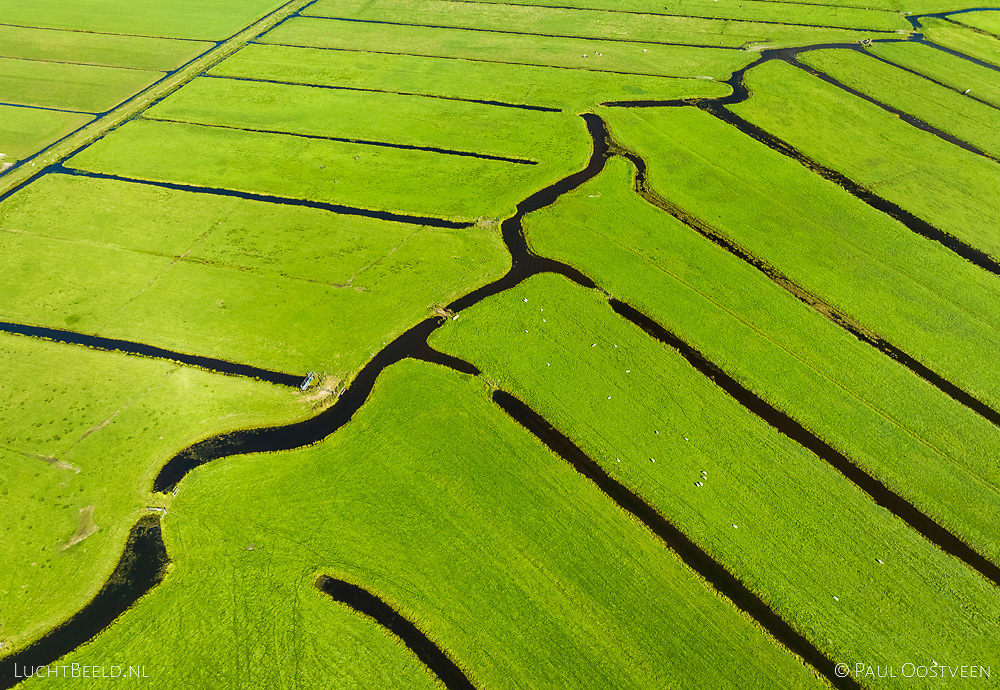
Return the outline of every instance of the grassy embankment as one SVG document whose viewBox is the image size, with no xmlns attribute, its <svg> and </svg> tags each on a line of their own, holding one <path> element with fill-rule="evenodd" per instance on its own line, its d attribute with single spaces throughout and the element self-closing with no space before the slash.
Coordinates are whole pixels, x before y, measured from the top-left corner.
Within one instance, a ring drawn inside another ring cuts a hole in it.
<svg viewBox="0 0 1000 690">
<path fill-rule="evenodd" d="M 184 352 L 222 358 L 295 373 L 317 370 L 343 376 L 360 366 L 388 340 L 428 315 L 430 305 L 446 302 L 502 274 L 510 261 L 494 229 L 444 230 L 334 214 L 320 210 L 175 191 L 141 185 L 49 174 L 0 205 L 0 241 L 9 266 L 0 279 L 5 297 L 0 319 L 63 328 L 144 342 Z"/>
<path fill-rule="evenodd" d="M 1000 157 L 1000 113 L 997 109 L 970 99 L 961 94 L 852 50 L 824 50 L 805 53 L 798 58 L 804 63 L 881 102 L 922 120 L 930 125 L 955 136 L 994 157 Z"/>
<path fill-rule="evenodd" d="M 957 25 L 949 21 L 933 18 L 921 19 L 922 31 L 926 38 L 932 42 L 966 54 L 972 57 L 994 65 L 1000 66 L 1000 40 Z"/>
<path fill-rule="evenodd" d="M 714 80 L 633 75 L 575 69 L 465 61 L 428 57 L 328 50 L 253 44 L 209 71 L 214 75 L 254 78 L 361 89 L 371 89 L 559 108 L 579 112 L 606 101 L 645 98 L 665 99 L 724 96 L 730 93 L 729 87 Z M 747 60 L 735 53 L 732 70 L 742 66 Z"/>
<path fill-rule="evenodd" d="M 850 196 L 837 186 L 694 107 L 665 110 L 606 110 L 612 129 L 623 144 L 649 158 L 651 186 L 686 211 L 703 220 L 869 330 L 881 336 L 959 386 L 1000 410 L 1000 374 L 982 354 L 1000 348 L 1000 285 L 995 277 Z M 791 90 L 797 77 L 818 81 L 792 67 L 782 71 Z M 765 98 L 757 82 L 753 82 L 756 100 Z M 739 114 L 750 117 L 745 106 L 739 106 Z"/>
<path fill-rule="evenodd" d="M 65 661 L 103 664 L 119 658 L 146 665 L 151 687 L 192 687 L 211 677 L 238 679 L 243 687 L 413 687 L 420 676 L 405 653 L 384 640 L 381 629 L 324 598 L 312 586 L 317 573 L 327 573 L 360 583 L 415 621 L 469 673 L 477 687 L 611 687 L 656 688 L 687 685 L 692 678 L 709 687 L 819 687 L 813 674 L 714 593 L 650 534 L 492 404 L 483 383 L 425 363 L 405 361 L 383 373 L 369 401 L 350 424 L 321 445 L 280 455 L 236 458 L 204 467 L 189 477 L 163 524 L 176 567 L 168 580 L 94 643 Z"/>
<path fill-rule="evenodd" d="M 993 639 L 1000 628 L 1000 592 L 975 572 L 930 544 L 815 456 L 777 432 L 735 402 L 676 353 L 615 314 L 600 295 L 552 274 L 537 276 L 509 292 L 476 305 L 431 337 L 435 347 L 470 360 L 484 371 L 483 378 L 518 396 L 571 438 L 622 483 L 634 489 L 834 660 L 867 658 L 906 658 L 930 648 L 944 658 L 974 654 L 1000 661 Z"/>
<path fill-rule="evenodd" d="M 1000 473 L 990 458 L 1000 444 L 998 429 L 794 298 L 759 272 L 649 204 L 631 190 L 634 167 L 618 157 L 610 161 L 604 173 L 549 208 L 525 218 L 526 235 L 535 251 L 578 267 L 610 293 L 636 307 L 685 340 L 745 386 L 798 421 L 995 560 L 1000 560 L 1000 532 L 991 516 L 1000 506 Z"/>
<path fill-rule="evenodd" d="M 100 588 L 117 563 L 128 532 L 147 505 L 169 505 L 170 498 L 149 496 L 152 479 L 162 463 L 188 444 L 222 431 L 299 419 L 311 413 L 296 391 L 250 380 L 219 375 L 170 363 L 0 334 L 0 416 L 5 420 L 0 433 L 0 496 L 4 517 L 0 522 L 0 598 L 4 601 L 0 629 L 3 654 L 37 637 L 77 611 Z"/>
<path fill-rule="evenodd" d="M 402 0 L 395 2 L 380 0 L 321 0 L 302 11 L 304 15 L 402 23 L 440 27 L 472 28 L 482 31 L 514 32 L 558 36 L 570 36 L 588 39 L 605 39 L 735 48 L 756 44 L 777 47 L 815 43 L 845 42 L 884 36 L 859 29 L 844 29 L 756 23 L 752 21 L 720 20 L 657 14 L 642 15 L 619 11 L 579 10 L 561 7 L 522 6 L 459 2 L 443 0 Z M 890 23 L 894 29 L 903 27 L 901 18 L 876 13 L 880 29 Z M 600 65 L 604 60 L 600 52 L 590 55 L 590 62 Z M 452 35 L 468 32 L 453 29 Z"/>
<path fill-rule="evenodd" d="M 1000 86 L 997 82 L 996 73 L 987 68 L 925 45 L 913 43 L 876 43 L 866 48 L 868 52 L 920 73 L 963 92 L 969 89 L 970 95 L 1000 107 Z"/>
</svg>

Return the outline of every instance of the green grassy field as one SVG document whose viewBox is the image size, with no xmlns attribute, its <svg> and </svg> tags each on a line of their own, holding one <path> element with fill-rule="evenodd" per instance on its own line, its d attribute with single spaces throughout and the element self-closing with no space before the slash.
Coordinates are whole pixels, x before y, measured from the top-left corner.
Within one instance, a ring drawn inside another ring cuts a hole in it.
<svg viewBox="0 0 1000 690">
<path fill-rule="evenodd" d="M 380 0 L 339 0 L 310 5 L 302 14 L 308 16 L 325 16 L 365 21 L 391 22 L 440 27 L 462 27 L 480 30 L 641 42 L 712 46 L 739 47 L 749 44 L 787 45 L 858 40 L 869 35 L 863 31 L 695 18 L 679 16 L 641 15 L 617 11 L 584 11 L 554 7 L 505 5 L 444 0 L 406 0 L 395 2 Z M 592 57 L 600 62 L 601 54 Z M 466 32 L 453 30 L 452 35 Z M 491 36 L 479 40 L 492 40 Z"/>
<path fill-rule="evenodd" d="M 344 377 L 361 366 L 381 345 L 428 315 L 431 305 L 442 304 L 502 274 L 509 262 L 495 229 L 477 227 L 466 230 L 442 230 L 332 214 L 325 211 L 159 189 L 125 183 L 51 176 L 0 206 L 0 240 L 9 263 L 0 280 L 5 297 L 0 319 L 62 328 L 155 344 L 161 347 L 302 374 L 313 369 Z"/>
<path fill-rule="evenodd" d="M 962 27 L 948 21 L 932 18 L 921 20 L 923 27 L 922 31 L 928 40 L 933 42 L 968 55 L 991 64 L 1000 66 L 1000 40 Z"/>
<path fill-rule="evenodd" d="M 1000 314 L 997 309 L 1000 288 L 995 278 L 935 243 L 925 240 L 784 156 L 741 134 L 738 130 L 693 107 L 667 110 L 606 110 L 614 134 L 628 147 L 649 158 L 651 186 L 672 202 L 706 222 L 872 332 L 882 336 L 941 375 L 996 407 L 1000 407 L 1000 379 L 982 354 L 1000 346 Z M 796 77 L 819 81 L 791 67 L 787 71 L 791 88 Z M 739 114 L 747 115 L 747 108 L 739 106 Z"/>
<path fill-rule="evenodd" d="M 164 71 L 175 69 L 212 47 L 212 43 L 92 33 L 0 25 L 0 57 L 23 58 L 47 61 L 82 63 L 115 67 Z"/>
<path fill-rule="evenodd" d="M 747 72 L 746 82 L 755 93 L 750 100 L 732 107 L 732 111 L 774 134 L 813 159 L 846 175 L 862 186 L 908 210 L 924 220 L 995 257 L 1000 257 L 1000 242 L 991 219 L 1000 213 L 1000 200 L 992 192 L 1000 182 L 1000 170 L 994 162 L 961 149 L 905 123 L 896 116 L 784 63 L 772 62 Z M 858 144 L 845 148 L 828 134 L 836 130 Z M 993 137 L 980 126 L 973 128 L 982 140 Z M 971 119 L 976 103 L 971 103 L 962 111 Z M 917 97 L 930 91 L 926 88 L 917 93 Z"/>
<path fill-rule="evenodd" d="M 610 309 L 609 295 L 632 304 L 988 559 L 1000 563 L 998 429 L 633 191 L 633 164 L 617 155 L 600 174 L 522 219 L 530 248 L 583 270 L 601 289 L 588 291 L 556 275 L 539 275 L 442 321 L 429 343 L 483 369 L 478 377 L 408 359 L 382 370 L 369 398 L 336 433 L 299 450 L 210 461 L 183 478 L 176 495 L 152 492 L 154 475 L 179 451 L 218 433 L 293 423 L 328 409 L 388 342 L 513 267 L 500 224 L 539 191 L 585 169 L 594 147 L 581 113 L 599 113 L 618 143 L 644 157 L 649 190 L 776 269 L 856 326 L 888 341 L 994 409 L 1000 411 L 1000 283 L 991 275 L 696 106 L 606 108 L 602 102 L 718 98 L 732 93 L 725 80 L 770 47 L 847 43 L 927 75 L 945 87 L 851 50 L 801 52 L 801 61 L 1000 157 L 995 70 L 913 41 L 908 15 L 957 9 L 941 0 L 693 0 L 464 2 L 452 0 L 138 1 L 0 0 L 0 164 L 20 161 L 68 134 L 63 141 L 3 176 L 0 206 L 0 319 L 123 339 L 320 379 L 309 393 L 161 361 L 0 334 L 0 618 L 0 654 L 18 651 L 82 608 L 108 578 L 136 521 L 158 506 L 172 563 L 164 580 L 102 633 L 56 663 L 144 666 L 142 682 L 91 681 L 88 686 L 180 688 L 435 688 L 442 682 L 387 630 L 319 592 L 318 575 L 343 578 L 380 596 L 452 656 L 477 688 L 830 688 L 835 663 L 926 663 L 1000 665 L 1000 589 L 876 502 L 820 458 L 768 425 L 682 358 Z M 914 214 L 1000 259 L 997 163 L 958 148 L 785 63 L 770 61 L 745 73 L 751 97 L 731 110 Z M 637 519 L 504 413 L 490 397 L 499 388 L 521 399 L 708 554 L 694 572 Z M 995 11 L 921 19 L 928 40 L 1000 66 Z M 730 588 L 712 567 L 726 569 L 826 658 L 808 665 L 715 588 Z M 865 688 L 937 687 L 936 678 L 858 679 Z"/>
<path fill-rule="evenodd" d="M 5 517 L 0 523 L 0 539 L 6 546 L 0 571 L 0 593 L 4 601 L 0 639 L 7 647 L 19 647 L 75 613 L 104 583 L 120 556 L 129 529 L 147 505 L 165 505 L 148 496 L 153 476 L 177 448 L 222 431 L 300 418 L 310 412 L 296 391 L 240 378 L 219 375 L 169 363 L 0 334 L 0 413 L 5 421 L 0 434 L 0 492 Z"/>
<path fill-rule="evenodd" d="M 634 167 L 616 157 L 602 174 L 544 211 L 526 217 L 526 234 L 535 252 L 565 261 L 595 278 L 604 290 L 644 311 L 777 408 L 784 411 L 984 553 L 1000 557 L 1000 536 L 990 515 L 1000 506 L 1000 475 L 990 457 L 1000 442 L 1000 430 L 794 298 L 764 275 L 649 204 L 631 190 Z"/>
<path fill-rule="evenodd" d="M 6 154 L 2 162 L 14 162 L 18 159 L 24 158 L 84 125 L 94 118 L 88 114 L 50 111 L 6 105 L 0 105 L 0 153 Z"/>
<path fill-rule="evenodd" d="M 969 90 L 969 95 L 986 101 L 1000 108 L 1000 85 L 996 84 L 995 73 L 988 69 L 931 47 L 913 43 L 895 43 L 893 44 L 874 44 L 865 48 L 873 54 L 920 73 L 963 92 Z"/>
<path fill-rule="evenodd" d="M 950 20 L 985 32 L 991 34 L 996 37 L 1000 37 L 1000 12 L 996 11 L 988 11 L 951 15 Z"/>
<path fill-rule="evenodd" d="M 583 165 L 590 138 L 581 131 L 580 118 L 570 113 L 535 112 L 473 103 L 379 93 L 338 90 L 223 79 L 198 79 L 147 111 L 147 117 L 208 124 L 439 148 L 542 162 L 567 171 Z"/>
<path fill-rule="evenodd" d="M 381 376 L 369 402 L 340 434 L 313 448 L 275 455 L 230 458 L 195 472 L 184 484 L 164 523 L 168 547 L 177 564 L 166 582 L 96 642 L 67 660 L 101 664 L 120 657 L 147 664 L 153 685 L 178 681 L 171 670 L 179 656 L 193 660 L 184 670 L 188 683 L 201 684 L 209 673 L 241 678 L 245 687 L 358 685 L 383 687 L 381 679 L 358 679 L 376 654 L 380 676 L 403 666 L 409 674 L 384 683 L 409 688 L 421 678 L 391 645 L 372 643 L 371 623 L 346 617 L 311 587 L 317 572 L 359 581 L 414 620 L 465 669 L 477 687 L 618 686 L 658 688 L 683 684 L 695 674 L 714 687 L 818 687 L 813 675 L 707 587 L 649 533 L 491 403 L 484 383 L 428 364 L 409 361 L 394 366 Z M 218 635 L 231 642 L 208 650 L 197 642 Z M 364 643 L 332 645 L 334 636 Z M 156 625 L 155 641 L 140 633 Z M 257 672 L 247 672 L 245 659 L 254 659 Z M 372 486 L 378 484 L 379 500 L 372 500 Z"/>
<path fill-rule="evenodd" d="M 123 12 L 120 4 L 114 0 L 79 0 L 69 3 L 64 0 L 39 0 L 29 3 L 12 0 L 0 0 L 0 13 L 5 23 L 26 26 L 133 35 L 206 40 L 223 40 L 282 4 L 274 0 L 216 0 L 209 5 L 197 0 L 171 0 L 167 2 L 152 0 L 140 0 L 130 3 L 128 12 Z"/>
<path fill-rule="evenodd" d="M 626 13 L 645 19 L 651 19 L 656 15 L 688 16 L 705 18 L 771 22 L 892 31 L 911 28 L 908 23 L 893 11 L 875 11 L 846 6 L 850 3 L 824 3 L 811 6 L 803 2 L 788 3 L 765 0 L 716 0 L 710 4 L 694 0 L 673 0 L 669 5 L 653 0 L 630 1 L 626 7 L 611 0 L 570 0 L 558 3 L 560 8 L 576 8 L 586 10 L 604 10 L 617 13 Z M 549 0 L 519 0 L 515 3 L 488 1 L 475 3 L 484 6 L 484 11 L 494 12 L 505 11 L 512 14 L 525 12 L 533 6 L 553 6 Z M 305 14 L 317 14 L 329 16 L 344 16 L 344 6 L 331 0 L 320 0 L 309 7 Z M 432 0 L 420 4 L 424 7 L 438 7 L 445 11 L 457 8 L 468 11 L 469 7 L 445 0 Z M 880 3 L 866 3 L 864 7 L 878 7 Z"/>
<path fill-rule="evenodd" d="M 519 199 L 583 166 L 588 151 L 577 147 L 577 165 L 530 165 L 429 152 L 191 125 L 137 120 L 119 129 L 114 138 L 107 138 L 70 159 L 69 165 L 82 169 L 156 181 L 176 182 L 319 201 L 404 214 L 469 221 L 481 217 L 496 219 L 509 215 Z M 582 119 L 565 133 L 582 143 L 586 135 Z"/>
<path fill-rule="evenodd" d="M 598 293 L 576 287 L 560 276 L 537 276 L 500 297 L 480 303 L 431 337 L 434 346 L 476 363 L 487 381 L 521 398 L 572 439 L 621 482 L 635 490 L 764 599 L 805 636 L 834 659 L 906 657 L 931 647 L 944 656 L 975 650 L 985 658 L 993 655 L 993 610 L 1000 609 L 1000 593 L 979 576 L 920 537 L 816 457 L 754 417 L 676 354 L 615 314 Z"/>
<path fill-rule="evenodd" d="M 86 112 L 104 112 L 161 77 L 162 73 L 145 70 L 121 69 L 101 66 L 69 64 L 7 58 L 0 58 L 0 96 L 4 102 Z"/>
<path fill-rule="evenodd" d="M 1000 111 L 988 105 L 972 101 L 961 94 L 852 50 L 812 51 L 800 56 L 802 62 L 827 74 L 844 84 L 870 96 L 891 107 L 896 108 L 964 141 L 995 157 L 1000 157 Z"/>
<path fill-rule="evenodd" d="M 361 89 L 372 89 L 446 97 L 493 101 L 581 111 L 605 101 L 641 98 L 668 99 L 690 97 L 711 97 L 728 95 L 730 88 L 713 80 L 612 74 L 604 72 L 482 62 L 460 61 L 431 57 L 326 50 L 255 44 L 247 47 L 209 72 L 214 75 L 265 79 Z"/>
<path fill-rule="evenodd" d="M 745 52 L 712 48 L 696 48 L 650 44 L 625 44 L 608 41 L 465 32 L 446 29 L 356 23 L 304 17 L 287 21 L 263 37 L 261 42 L 354 51 L 440 57 L 518 65 L 538 65 L 605 72 L 674 77 L 708 76 L 722 81 L 735 70 L 753 61 L 754 55 Z"/>
</svg>

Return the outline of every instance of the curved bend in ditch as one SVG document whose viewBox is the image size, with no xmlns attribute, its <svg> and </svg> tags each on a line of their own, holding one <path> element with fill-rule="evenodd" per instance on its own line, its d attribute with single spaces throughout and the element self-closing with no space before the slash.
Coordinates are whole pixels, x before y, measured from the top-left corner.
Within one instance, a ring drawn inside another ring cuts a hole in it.
<svg viewBox="0 0 1000 690">
<path fill-rule="evenodd" d="M 309 420 L 282 427 L 239 431 L 217 436 L 195 444 L 171 459 L 154 479 L 154 490 L 164 492 L 174 489 L 189 471 L 214 459 L 239 454 L 293 449 L 321 441 L 348 422 L 366 401 L 381 371 L 407 357 L 437 362 L 467 373 L 477 373 L 475 366 L 431 349 L 426 340 L 444 321 L 430 317 L 395 339 L 367 364 L 333 406 Z M 660 341 L 672 346 L 745 408 L 846 474 L 856 485 L 928 539 L 996 582 L 1000 581 L 1000 571 L 965 544 L 788 417 L 735 382 L 685 342 L 627 304 L 612 299 L 614 311 Z M 557 272 L 585 287 L 595 288 L 597 284 L 577 270 L 560 262 L 533 254 L 528 247 L 520 224 L 525 214 L 552 204 L 557 198 L 599 174 L 611 152 L 608 131 L 599 116 L 584 115 L 595 145 L 588 166 L 518 203 L 516 214 L 502 224 L 502 236 L 512 256 L 512 267 L 504 277 L 452 302 L 447 308 L 456 313 L 516 285 L 539 272 Z M 565 450 L 573 444 L 539 418 L 533 422 L 526 406 L 507 394 L 499 393 L 493 398 L 499 405 L 604 490 L 606 494 L 642 520 L 679 553 L 694 547 L 654 509 L 614 480 L 600 478 L 581 458 L 587 457 L 577 448 L 567 455 Z M 832 674 L 833 663 L 766 606 L 721 565 L 702 552 L 703 563 L 696 570 L 731 590 L 729 597 L 839 688 L 851 685 Z M 563 439 L 553 446 L 546 438 L 553 439 L 553 432 Z"/>
<path fill-rule="evenodd" d="M 332 599 L 373 620 L 401 640 L 418 658 L 427 667 L 434 673 L 449 690 L 474 690 L 475 687 L 464 673 L 441 648 L 432 641 L 410 621 L 378 597 L 361 587 L 338 579 L 323 575 L 318 578 L 314 585 Z"/>
<path fill-rule="evenodd" d="M 169 558 L 162 540 L 160 520 L 157 514 L 149 514 L 140 518 L 129 534 L 124 551 L 114 571 L 95 597 L 71 618 L 58 626 L 30 645 L 0 660 L 0 690 L 10 689 L 28 677 L 51 672 L 56 672 L 56 661 L 94 638 L 154 587 L 164 578 Z"/>
<path fill-rule="evenodd" d="M 366 401 L 380 373 L 389 366 L 409 357 L 439 361 L 447 356 L 432 350 L 427 344 L 427 337 L 444 322 L 440 317 L 431 317 L 417 324 L 388 344 L 367 363 L 333 405 L 312 418 L 289 425 L 236 431 L 211 437 L 186 448 L 168 461 L 153 480 L 153 492 L 167 493 L 173 491 L 188 472 L 210 461 L 234 455 L 291 450 L 319 442 L 346 424 Z M 595 287 L 593 281 L 569 266 L 531 253 L 521 232 L 521 220 L 524 215 L 554 203 L 559 196 L 571 191 L 603 170 L 609 150 L 607 128 L 597 115 L 585 114 L 584 118 L 595 147 L 586 167 L 533 194 L 517 205 L 516 214 L 502 223 L 502 236 L 512 257 L 511 269 L 503 277 L 460 298 L 448 305 L 450 311 L 457 313 L 489 297 L 509 289 L 534 274 L 547 271 L 558 272 L 586 287 Z"/>
<path fill-rule="evenodd" d="M 730 86 L 732 93 L 725 97 L 663 100 L 632 100 L 608 102 L 601 104 L 608 107 L 645 108 L 696 106 L 777 152 L 796 161 L 814 173 L 836 184 L 860 201 L 900 222 L 912 232 L 941 245 L 987 272 L 1000 276 L 1000 262 L 988 253 L 933 225 L 900 206 L 876 194 L 845 175 L 810 158 L 784 140 L 734 113 L 727 106 L 738 104 L 750 99 L 750 92 L 744 81 L 746 72 L 769 61 L 779 60 L 806 71 L 852 94 L 898 115 L 911 125 L 967 150 L 976 148 L 902 111 L 892 108 L 840 83 L 798 61 L 798 54 L 815 50 L 834 49 L 848 49 L 867 54 L 862 45 L 857 43 L 830 43 L 806 46 L 763 50 L 759 59 L 735 72 L 724 82 Z M 914 42 L 938 48 L 942 48 L 916 35 L 909 39 L 875 39 L 873 43 L 891 43 Z M 973 58 L 956 52 L 959 57 L 976 62 Z M 973 153 L 985 154 L 977 149 Z"/>
</svg>

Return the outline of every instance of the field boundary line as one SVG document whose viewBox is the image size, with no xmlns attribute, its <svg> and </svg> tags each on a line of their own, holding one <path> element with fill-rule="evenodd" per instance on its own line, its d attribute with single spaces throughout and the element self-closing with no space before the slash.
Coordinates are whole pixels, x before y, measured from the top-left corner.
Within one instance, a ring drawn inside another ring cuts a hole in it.
<svg viewBox="0 0 1000 690">
<path fill-rule="evenodd" d="M 55 112 L 60 112 L 70 114 L 90 115 L 96 117 L 102 114 L 101 113 L 55 108 L 35 105 L 12 103 L 0 102 L 0 106 L 23 108 L 35 110 L 41 110 Z"/>
<path fill-rule="evenodd" d="M 900 120 L 913 127 L 969 152 L 1000 164 L 998 159 L 966 141 L 942 130 L 921 119 L 891 105 L 884 103 L 869 95 L 842 82 L 822 71 L 802 62 L 796 58 L 792 58 L 785 61 L 789 64 L 853 96 L 878 107 L 886 112 L 897 116 Z M 855 51 L 867 56 L 866 51 Z"/>
<path fill-rule="evenodd" d="M 995 104 L 975 96 L 968 92 L 963 92 L 958 88 L 937 80 L 928 75 L 888 59 L 875 54 L 869 51 L 865 51 L 869 56 L 886 64 L 926 80 L 936 85 L 950 90 L 965 97 L 997 110 L 1000 110 L 1000 105 Z"/>
<path fill-rule="evenodd" d="M 655 535 L 661 543 L 710 586 L 711 590 L 756 622 L 773 640 L 777 645 L 798 656 L 837 688 L 859 688 L 852 678 L 840 678 L 833 673 L 834 662 L 787 622 L 724 566 L 700 547 L 666 517 L 636 493 L 610 475 L 607 471 L 541 415 L 515 396 L 498 388 L 492 395 L 493 402 L 513 420 L 565 462 L 622 510 L 632 516 Z"/>
<path fill-rule="evenodd" d="M 162 70 L 114 65 L 99 63 L 92 63 L 58 60 L 44 59 L 5 55 L 0 54 L 0 61 L 7 60 L 12 60 L 33 62 L 49 64 L 54 64 L 69 65 L 87 67 L 95 67 L 107 69 L 123 70 L 145 72 L 152 74 L 165 75 L 169 73 L 169 70 Z"/>
<path fill-rule="evenodd" d="M 486 0 L 449 0 L 453 2 L 466 2 L 472 4 L 486 4 L 507 5 L 519 7 L 541 7 L 559 9 L 584 10 L 590 10 L 627 13 L 640 15 L 647 14 L 656 14 L 624 10 L 618 10 L 606 8 L 580 7 L 565 5 L 551 5 L 508 2 L 490 2 Z M 796 2 L 792 0 L 743 0 L 743 2 L 788 5 L 811 7 L 829 7 L 837 9 L 844 9 L 877 12 L 883 12 L 897 14 L 897 10 L 892 10 L 880 8 L 869 8 L 858 6 L 850 6 L 803 2 Z M 686 15 L 666 15 L 670 16 L 688 16 Z"/>
</svg>

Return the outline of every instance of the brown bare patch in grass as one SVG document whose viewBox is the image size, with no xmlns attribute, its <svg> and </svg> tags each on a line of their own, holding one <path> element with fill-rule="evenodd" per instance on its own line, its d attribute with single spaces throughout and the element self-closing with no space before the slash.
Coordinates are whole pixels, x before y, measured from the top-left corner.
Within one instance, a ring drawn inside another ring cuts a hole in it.
<svg viewBox="0 0 1000 690">
<path fill-rule="evenodd" d="M 340 395 L 343 379 L 343 377 L 329 374 L 322 374 L 317 385 L 312 388 L 308 394 L 302 396 L 302 400 L 304 404 L 311 405 L 314 409 L 325 407 L 336 399 Z"/>
<path fill-rule="evenodd" d="M 85 539 L 97 531 L 98 529 L 93 519 L 94 505 L 90 505 L 80 509 L 79 515 L 79 525 L 77 531 L 70 539 L 66 545 L 61 548 L 67 549 Z"/>
</svg>

